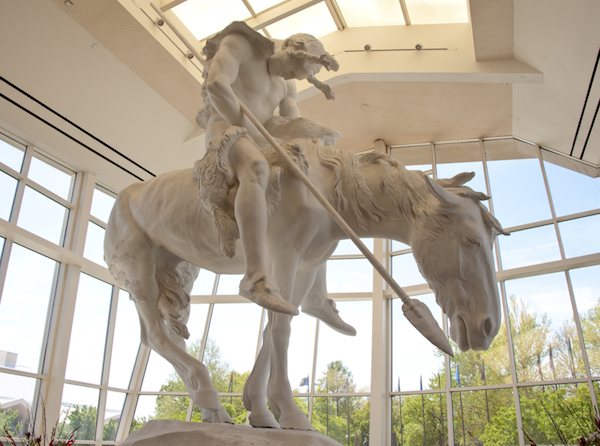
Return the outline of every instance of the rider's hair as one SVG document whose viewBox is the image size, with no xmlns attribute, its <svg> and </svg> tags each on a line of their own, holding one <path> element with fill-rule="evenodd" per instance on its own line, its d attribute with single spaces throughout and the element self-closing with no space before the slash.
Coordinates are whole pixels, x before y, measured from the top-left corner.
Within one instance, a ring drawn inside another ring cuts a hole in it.
<svg viewBox="0 0 600 446">
<path fill-rule="evenodd" d="M 310 34 L 299 33 L 286 38 L 282 45 L 281 49 L 298 58 L 303 62 L 304 69 L 309 73 L 307 80 L 314 85 L 326 95 L 328 99 L 333 99 L 333 93 L 328 85 L 322 83 L 315 78 L 315 74 L 319 72 L 322 65 L 329 71 L 338 71 L 339 65 L 335 58 L 325 50 L 321 42 Z"/>
</svg>

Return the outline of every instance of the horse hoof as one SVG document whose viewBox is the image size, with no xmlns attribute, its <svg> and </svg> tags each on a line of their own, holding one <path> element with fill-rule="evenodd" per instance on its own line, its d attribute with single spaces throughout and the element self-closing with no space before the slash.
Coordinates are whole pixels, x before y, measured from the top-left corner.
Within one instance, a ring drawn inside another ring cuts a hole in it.
<svg viewBox="0 0 600 446">
<path fill-rule="evenodd" d="M 250 413 L 249 420 L 250 425 L 255 428 L 268 428 L 279 429 L 280 427 L 272 413 L 268 411 L 260 415 L 253 412 Z"/>
<path fill-rule="evenodd" d="M 222 407 L 219 401 L 217 392 L 212 389 L 201 389 L 191 393 L 194 404 L 198 407 L 203 410 L 207 409 L 208 410 L 216 412 L 220 410 Z"/>
<path fill-rule="evenodd" d="M 216 410 L 204 409 L 202 412 L 202 421 L 206 423 L 219 423 L 236 424 L 231 418 L 224 407 L 222 405 L 219 410 L 215 411 Z"/>
<path fill-rule="evenodd" d="M 283 429 L 287 429 L 309 431 L 313 431 L 315 430 L 305 414 L 299 414 L 287 417 L 281 417 L 279 420 L 280 427 Z"/>
</svg>

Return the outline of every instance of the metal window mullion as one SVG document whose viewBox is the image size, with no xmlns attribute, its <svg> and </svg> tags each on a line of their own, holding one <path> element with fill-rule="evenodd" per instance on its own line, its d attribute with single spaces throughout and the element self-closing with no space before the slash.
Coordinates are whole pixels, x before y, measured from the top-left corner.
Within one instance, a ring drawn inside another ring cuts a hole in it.
<svg viewBox="0 0 600 446">
<path fill-rule="evenodd" d="M 523 423 L 521 411 L 519 391 L 518 390 L 518 383 L 515 358 L 514 353 L 514 346 L 510 323 L 510 314 L 508 306 L 508 299 L 506 295 L 506 291 L 504 282 L 502 282 L 500 287 L 502 308 L 503 308 L 508 351 L 509 357 L 509 363 L 511 368 L 511 372 L 513 395 L 516 412 L 517 429 L 519 438 L 519 445 L 524 446 L 525 444 L 525 439 L 523 433 Z"/>
<path fill-rule="evenodd" d="M 405 0 L 399 0 L 400 5 L 405 22 L 406 25 L 411 25 L 410 15 L 409 14 L 407 6 L 405 2 Z"/>
<path fill-rule="evenodd" d="M 552 196 L 547 175 L 541 153 L 540 146 L 537 144 L 535 144 L 536 151 L 540 165 L 545 187 L 547 193 L 547 197 L 550 207 L 552 219 L 558 241 L 561 259 L 566 259 L 566 257 L 560 233 L 556 216 L 555 208 L 553 203 Z"/>
<path fill-rule="evenodd" d="M 12 248 L 13 242 L 11 239 L 5 238 L 4 245 L 0 257 L 0 304 L 2 299 L 3 290 L 6 278 L 6 276 L 10 255 Z"/>
<path fill-rule="evenodd" d="M 584 340 L 584 337 L 576 301 L 573 288 L 572 282 L 569 271 L 564 271 L 567 282 L 569 292 L 573 310 L 573 316 L 579 339 L 579 344 L 585 369 L 586 379 L 595 413 L 598 413 L 598 404 L 591 376 L 592 376 Z"/>
<path fill-rule="evenodd" d="M 28 178 L 25 178 L 24 180 L 26 184 L 25 185 L 56 202 L 62 206 L 70 210 L 74 209 L 75 205 L 71 202 L 59 196 L 53 192 L 43 186 Z"/>
<path fill-rule="evenodd" d="M 81 271 L 80 266 L 71 264 L 61 264 L 57 282 L 58 284 L 53 301 L 52 316 L 43 368 L 43 374 L 48 376 L 41 390 L 41 395 L 45 403 L 47 423 L 52 426 L 59 421 L 61 404 L 71 336 L 77 293 Z"/>
<path fill-rule="evenodd" d="M 327 7 L 338 30 L 342 30 L 348 27 L 342 14 L 338 4 L 336 0 L 324 0 Z"/>
<path fill-rule="evenodd" d="M 485 152 L 484 141 L 481 137 L 479 141 L 485 181 L 486 189 L 486 194 L 490 197 L 489 202 L 490 212 L 494 217 L 495 215 L 493 202 L 493 198 L 491 192 L 491 185 L 487 163 L 487 158 Z M 499 271 L 503 270 L 501 259 L 499 244 L 497 236 L 493 243 L 495 248 L 496 264 Z"/>
<path fill-rule="evenodd" d="M 433 179 L 437 179 L 437 160 L 435 148 L 435 144 L 432 142 L 429 143 L 430 147 L 432 160 L 432 173 Z"/>
<path fill-rule="evenodd" d="M 16 225 L 19 217 L 21 207 L 24 194 L 25 188 L 27 184 L 27 175 L 31 161 L 33 150 L 33 146 L 27 146 L 26 151 L 25 149 L 24 157 L 21 169 L 21 174 L 18 183 L 13 202 L 12 210 L 11 211 L 10 222 Z"/>
<path fill-rule="evenodd" d="M 141 343 L 139 349 L 130 384 L 121 416 L 116 436 L 116 442 L 122 442 L 127 436 L 134 417 L 141 386 L 151 349 Z"/>
<path fill-rule="evenodd" d="M 78 173 L 76 180 L 76 190 L 74 196 L 74 201 L 76 205 L 75 211 L 71 213 L 73 216 L 69 218 L 69 223 L 67 228 L 64 246 L 83 258 L 84 247 L 87 233 L 87 229 L 90 216 L 91 205 L 95 184 L 96 176 L 89 172 Z"/>
<path fill-rule="evenodd" d="M 450 356 L 446 354 L 444 356 L 445 380 L 446 410 L 447 410 L 447 424 L 448 446 L 454 446 L 454 423 L 453 404 L 452 397 L 451 364 Z M 444 315 L 442 320 L 444 333 L 448 338 L 448 318 Z"/>
<path fill-rule="evenodd" d="M 310 379 L 311 384 L 310 386 L 308 414 L 309 422 L 313 423 L 312 422 L 312 413 L 314 405 L 315 392 L 316 378 L 317 358 L 318 350 L 318 342 L 319 338 L 320 320 L 317 318 L 315 328 L 315 337 L 313 357 L 312 370 L 312 375 Z"/>
<path fill-rule="evenodd" d="M 112 358 L 112 351 L 116 321 L 116 313 L 118 306 L 119 288 L 114 285 L 111 295 L 111 301 L 105 346 L 103 366 L 100 391 L 98 409 L 97 408 L 96 441 L 102 441 L 107 398 L 108 389 L 107 391 L 110 367 Z"/>
<path fill-rule="evenodd" d="M 89 221 L 106 230 L 107 224 L 107 223 L 97 218 L 92 215 L 90 215 Z"/>
</svg>

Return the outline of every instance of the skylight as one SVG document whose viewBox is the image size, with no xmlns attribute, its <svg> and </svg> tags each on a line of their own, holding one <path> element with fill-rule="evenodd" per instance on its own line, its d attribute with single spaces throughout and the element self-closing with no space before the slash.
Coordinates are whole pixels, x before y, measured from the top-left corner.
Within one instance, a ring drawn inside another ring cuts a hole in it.
<svg viewBox="0 0 600 446">
<path fill-rule="evenodd" d="M 468 23 L 467 0 L 289 0 L 285 1 L 277 0 L 186 0 L 171 9 L 199 41 L 204 40 L 222 29 L 232 21 L 243 20 L 256 30 L 263 30 L 268 37 L 282 39 L 298 32 L 304 32 L 320 37 L 345 27 L 439 24 L 446 23 Z"/>
</svg>

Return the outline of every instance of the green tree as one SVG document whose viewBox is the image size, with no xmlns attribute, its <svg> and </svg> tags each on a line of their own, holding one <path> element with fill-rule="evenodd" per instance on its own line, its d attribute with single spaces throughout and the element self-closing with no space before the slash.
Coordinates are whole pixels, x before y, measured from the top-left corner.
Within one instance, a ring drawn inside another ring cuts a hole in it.
<svg viewBox="0 0 600 446">
<path fill-rule="evenodd" d="M 74 429 L 78 427 L 77 434 L 77 440 L 94 440 L 96 428 L 97 412 L 97 408 L 92 406 L 85 405 L 81 406 L 75 404 L 68 413 L 66 418 L 68 425 Z"/>
<path fill-rule="evenodd" d="M 5 432 L 7 432 L 11 435 L 15 436 L 20 434 L 26 430 L 28 423 L 23 424 L 19 417 L 19 412 L 11 409 L 0 409 L 0 436 L 4 436 Z"/>
<path fill-rule="evenodd" d="M 220 393 L 242 393 L 246 381 L 250 375 L 250 371 L 241 373 L 231 369 L 230 364 L 221 360 L 221 352 L 217 343 L 209 337 L 207 341 L 202 362 L 207 368 L 216 391 Z M 159 395 L 156 400 L 155 413 L 148 419 L 165 419 L 186 420 L 190 400 L 188 395 Z M 243 405 L 241 397 L 221 397 L 220 401 L 236 424 L 245 424 L 247 411 Z M 168 381 L 160 387 L 160 392 L 176 392 L 187 393 L 187 389 L 178 374 L 174 373 L 169 376 Z M 187 352 L 192 356 L 198 358 L 200 354 L 202 344 L 201 339 L 197 339 L 187 347 Z M 202 421 L 201 411 L 194 406 L 192 413 L 191 421 L 198 422 Z M 132 424 L 132 431 L 138 429 L 149 420 L 144 418 L 136 420 Z"/>
<path fill-rule="evenodd" d="M 313 406 L 312 423 L 317 431 L 343 444 L 354 445 L 357 439 L 361 445 L 369 431 L 370 409 L 368 398 L 348 396 L 316 397 Z M 328 364 L 325 374 L 320 378 L 316 380 L 316 385 L 320 392 L 344 394 L 353 393 L 357 391 L 351 371 L 340 361 L 334 361 Z"/>
</svg>

